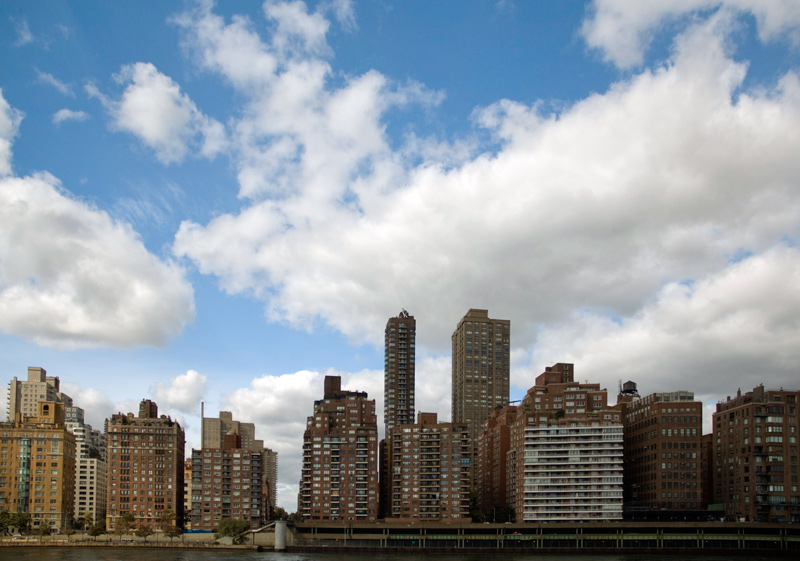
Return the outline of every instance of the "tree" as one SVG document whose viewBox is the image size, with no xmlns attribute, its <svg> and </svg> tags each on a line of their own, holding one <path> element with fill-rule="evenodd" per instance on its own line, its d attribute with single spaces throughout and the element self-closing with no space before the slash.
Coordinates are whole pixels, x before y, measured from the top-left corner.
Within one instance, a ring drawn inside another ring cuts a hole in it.
<svg viewBox="0 0 800 561">
<path fill-rule="evenodd" d="M 9 511 L 3 509 L 0 513 L 0 534 L 4 535 L 7 533 L 8 529 L 11 525 L 12 515 Z"/>
<path fill-rule="evenodd" d="M 50 520 L 40 520 L 39 531 L 40 541 L 45 536 L 51 535 L 52 529 Z"/>
<path fill-rule="evenodd" d="M 154 532 L 153 528 L 149 525 L 145 524 L 140 524 L 135 531 L 135 535 L 144 539 L 145 543 L 148 536 L 152 535 Z"/>
<path fill-rule="evenodd" d="M 71 537 L 74 533 L 75 535 L 75 530 L 72 528 L 67 528 L 61 533 L 67 536 L 69 542 L 70 540 L 71 542 Z"/>
<path fill-rule="evenodd" d="M 122 536 L 129 533 L 131 529 L 132 525 L 135 521 L 135 517 L 132 513 L 128 512 L 123 512 L 117 519 L 116 524 L 114 529 L 114 533 L 120 536 L 120 541 L 122 540 Z"/>
<path fill-rule="evenodd" d="M 180 527 L 174 525 L 167 527 L 164 531 L 165 535 L 170 538 L 170 542 L 174 538 L 182 535 L 183 531 Z"/>
<path fill-rule="evenodd" d="M 171 539 L 178 536 L 182 534 L 182 529 L 175 524 L 176 519 L 175 514 L 172 510 L 165 510 L 159 518 L 159 526 L 163 534 Z"/>
<path fill-rule="evenodd" d="M 275 507 L 274 511 L 273 512 L 273 519 L 276 520 L 287 520 L 289 517 L 289 515 L 285 509 L 281 507 Z"/>
<path fill-rule="evenodd" d="M 21 534 L 26 532 L 30 529 L 31 521 L 31 516 L 29 513 L 21 512 L 16 512 L 11 515 L 11 521 L 10 526 L 15 527 Z"/>
<path fill-rule="evenodd" d="M 100 524 L 94 524 L 88 528 L 88 535 L 96 539 L 99 536 L 105 533 L 105 526 Z"/>
<path fill-rule="evenodd" d="M 240 519 L 222 518 L 215 533 L 215 537 L 218 539 L 221 537 L 231 537 L 234 544 L 242 544 L 245 540 L 245 534 L 250 528 L 250 523 L 245 520 Z"/>
</svg>

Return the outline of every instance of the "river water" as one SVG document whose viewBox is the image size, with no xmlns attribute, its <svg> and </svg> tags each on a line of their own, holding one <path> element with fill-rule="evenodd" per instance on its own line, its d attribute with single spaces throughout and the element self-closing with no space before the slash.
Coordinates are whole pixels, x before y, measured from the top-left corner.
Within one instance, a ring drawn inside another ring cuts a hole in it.
<svg viewBox="0 0 800 561">
<path fill-rule="evenodd" d="M 683 559 L 694 561 L 727 561 L 732 558 L 728 556 L 690 555 L 613 554 L 601 555 L 582 554 L 546 555 L 492 554 L 401 554 L 397 553 L 377 554 L 371 553 L 359 554 L 258 552 L 250 550 L 227 551 L 111 548 L 52 548 L 26 547 L 22 548 L 4 547 L 0 549 L 0 560 L 6 561 L 350 561 L 361 556 L 366 561 L 567 561 L 573 559 L 580 561 L 677 561 Z M 747 555 L 748 561 L 775 561 L 783 558 L 766 554 Z"/>
</svg>

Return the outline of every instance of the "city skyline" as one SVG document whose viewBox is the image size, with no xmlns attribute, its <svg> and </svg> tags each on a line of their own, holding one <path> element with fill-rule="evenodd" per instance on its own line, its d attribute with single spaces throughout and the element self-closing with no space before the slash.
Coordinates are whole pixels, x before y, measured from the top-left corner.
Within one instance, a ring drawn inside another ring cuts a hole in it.
<svg viewBox="0 0 800 561">
<path fill-rule="evenodd" d="M 342 376 L 342 387 L 367 392 L 383 420 L 385 320 L 405 307 L 416 318 L 415 409 L 451 420 L 451 334 L 470 307 L 511 321 L 510 400 L 520 400 L 546 364 L 574 362 L 584 377 L 615 394 L 619 382 L 635 380 L 644 394 L 688 390 L 704 403 L 705 433 L 716 402 L 762 383 L 768 388 L 796 386 L 800 308 L 800 189 L 796 182 L 800 152 L 799 6 L 792 3 L 654 1 L 634 12 L 615 0 L 580 3 L 489 2 L 466 9 L 455 3 L 248 2 L 142 6 L 132 3 L 11 2 L 0 6 L 0 371 L 6 383 L 36 365 L 56 377 L 93 426 L 150 398 L 186 430 L 188 450 L 200 446 L 200 403 L 248 422 L 280 458 L 278 505 L 294 510 L 305 417 L 326 375 Z"/>
</svg>

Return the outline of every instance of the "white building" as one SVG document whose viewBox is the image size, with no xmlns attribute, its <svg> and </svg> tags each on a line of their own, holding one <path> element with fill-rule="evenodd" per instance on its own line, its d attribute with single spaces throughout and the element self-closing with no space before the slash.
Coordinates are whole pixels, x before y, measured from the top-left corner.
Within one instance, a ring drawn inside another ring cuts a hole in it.
<svg viewBox="0 0 800 561">
<path fill-rule="evenodd" d="M 524 493 L 523 522 L 590 520 L 594 521 L 621 520 L 623 500 L 623 430 L 621 424 L 595 422 L 585 424 L 579 422 L 566 426 L 529 426 L 524 429 Z"/>
<path fill-rule="evenodd" d="M 89 513 L 96 524 L 104 522 L 106 513 L 107 483 L 106 441 L 104 434 L 83 423 L 83 410 L 76 407 L 71 407 L 73 421 L 67 422 L 67 429 L 75 436 L 76 444 L 76 458 L 74 515 L 75 520 Z"/>
</svg>

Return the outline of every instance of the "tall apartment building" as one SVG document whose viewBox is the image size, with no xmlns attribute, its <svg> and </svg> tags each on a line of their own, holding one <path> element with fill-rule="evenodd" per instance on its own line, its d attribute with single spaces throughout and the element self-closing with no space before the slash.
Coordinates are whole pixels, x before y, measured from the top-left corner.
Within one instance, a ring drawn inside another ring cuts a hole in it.
<svg viewBox="0 0 800 561">
<path fill-rule="evenodd" d="M 39 401 L 35 415 L 23 417 L 18 413 L 16 421 L 0 423 L 0 510 L 30 513 L 32 528 L 37 529 L 47 522 L 53 530 L 60 531 L 71 528 L 74 508 L 76 455 L 75 437 L 66 429 L 63 403 L 50 401 Z"/>
<path fill-rule="evenodd" d="M 452 422 L 467 424 L 473 441 L 476 441 L 488 417 L 495 408 L 507 405 L 509 401 L 510 359 L 510 320 L 490 319 L 487 310 L 477 309 L 470 309 L 460 321 L 452 336 Z M 475 458 L 473 454 L 470 466 L 474 476 Z"/>
<path fill-rule="evenodd" d="M 622 416 L 624 440 L 624 473 L 625 487 L 624 500 L 626 517 L 635 518 L 683 519 L 692 511 L 699 514 L 704 505 L 703 498 L 702 402 L 695 400 L 693 392 L 683 391 L 655 393 L 639 398 L 635 383 L 627 382 L 618 399 Z"/>
<path fill-rule="evenodd" d="M 438 423 L 436 413 L 420 413 L 416 424 L 396 425 L 392 431 L 390 442 L 392 447 L 392 491 L 390 516 L 394 518 L 441 520 L 466 517 L 470 516 L 470 474 L 468 461 L 471 455 L 471 440 L 466 424 L 448 423 Z"/>
<path fill-rule="evenodd" d="M 478 438 L 476 458 L 478 503 L 487 521 L 509 521 L 514 506 L 509 503 L 508 488 L 508 454 L 510 450 L 511 438 L 511 428 L 515 422 L 518 408 L 513 405 L 507 405 L 492 412 Z"/>
<path fill-rule="evenodd" d="M 184 529 L 192 529 L 192 519 L 193 511 L 192 507 L 193 495 L 193 488 L 192 480 L 193 476 L 192 469 L 192 458 L 190 457 L 184 460 L 184 481 L 183 494 L 184 516 L 188 518 L 184 526 Z"/>
<path fill-rule="evenodd" d="M 800 390 L 767 390 L 761 385 L 743 395 L 738 390 L 736 397 L 717 404 L 716 412 L 713 416 L 713 460 L 714 502 L 723 504 L 726 518 L 735 521 L 742 520 L 758 522 L 800 522 L 800 501 L 797 442 L 800 425 L 798 406 Z"/>
<path fill-rule="evenodd" d="M 176 522 L 180 524 L 183 518 L 183 486 L 185 440 L 183 428 L 165 414 L 159 417 L 157 404 L 149 400 L 141 400 L 138 415 L 118 413 L 106 420 L 108 475 L 107 490 L 106 528 L 110 530 L 114 528 L 120 515 L 127 511 L 135 516 L 135 523 L 155 527 L 164 511 L 171 510 L 175 515 Z"/>
<path fill-rule="evenodd" d="M 384 413 L 385 435 L 390 435 L 393 427 L 397 425 L 413 424 L 415 414 L 415 338 L 416 324 L 414 316 L 409 315 L 405 309 L 399 315 L 388 320 L 385 330 L 385 364 L 384 387 Z"/>
<path fill-rule="evenodd" d="M 75 519 L 89 514 L 93 521 L 104 522 L 106 513 L 107 489 L 106 437 L 103 433 L 84 423 L 84 411 L 78 407 L 67 407 L 68 415 L 66 425 L 67 429 L 74 435 L 76 443 L 76 460 L 74 513 Z"/>
<path fill-rule="evenodd" d="M 241 436 L 232 431 L 223 438 L 223 445 L 219 448 L 204 448 L 200 450 L 192 449 L 192 514 L 191 523 L 194 530 L 212 531 L 216 529 L 222 518 L 242 519 L 248 521 L 253 529 L 261 527 L 265 520 L 266 489 L 264 473 L 264 449 L 250 449 L 242 447 Z"/>
<path fill-rule="evenodd" d="M 303 443 L 303 460 L 298 499 L 298 514 L 305 520 L 356 520 L 373 521 L 377 519 L 377 501 L 378 484 L 376 472 L 377 464 L 378 433 L 375 400 L 368 400 L 366 392 L 342 390 L 340 376 L 325 376 L 324 398 L 314 402 L 314 414 L 308 418 Z"/>
<path fill-rule="evenodd" d="M 622 516 L 623 482 L 623 433 L 619 410 L 607 406 L 607 391 L 596 384 L 574 382 L 574 368 L 572 364 L 560 363 L 546 369 L 536 379 L 535 386 L 529 390 L 518 409 L 517 418 L 511 430 L 511 448 L 514 453 L 507 456 L 515 465 L 509 467 L 515 476 L 513 493 L 517 522 L 570 521 L 580 520 L 595 521 L 620 520 Z"/>
<path fill-rule="evenodd" d="M 261 453 L 264 466 L 262 473 L 262 485 L 265 489 L 263 511 L 260 515 L 270 520 L 277 504 L 277 473 L 278 453 L 264 446 L 264 441 L 255 438 L 255 423 L 247 423 L 234 420 L 230 411 L 221 411 L 218 418 L 204 417 L 204 405 L 201 413 L 202 421 L 201 440 L 203 449 L 223 449 L 226 436 L 233 433 L 238 435 L 241 441 L 240 448 Z"/>
<path fill-rule="evenodd" d="M 20 414 L 21 418 L 28 417 L 34 417 L 38 415 L 38 403 L 42 401 L 58 402 L 67 406 L 72 406 L 72 399 L 60 391 L 60 381 L 58 377 L 48 377 L 44 368 L 37 367 L 28 367 L 28 376 L 26 381 L 18 380 L 16 376 L 9 382 L 8 407 L 8 421 L 15 421 L 15 414 Z"/>
</svg>

